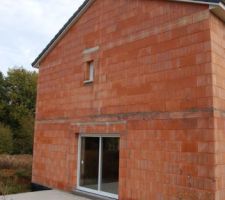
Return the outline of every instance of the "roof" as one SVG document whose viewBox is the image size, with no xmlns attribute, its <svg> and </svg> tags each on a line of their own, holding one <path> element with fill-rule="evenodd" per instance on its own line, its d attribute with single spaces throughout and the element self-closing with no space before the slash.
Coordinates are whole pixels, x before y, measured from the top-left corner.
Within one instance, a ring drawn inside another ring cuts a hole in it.
<svg viewBox="0 0 225 200">
<path fill-rule="evenodd" d="M 221 1 L 219 0 L 201 0 L 201 2 L 214 3 L 219 3 Z M 197 1 L 198 1 L 199 0 L 197 0 Z"/>
<path fill-rule="evenodd" d="M 47 45 L 34 61 L 33 60 L 32 66 L 38 68 L 40 63 L 51 50 L 64 35 L 70 28 L 74 23 L 76 23 L 82 15 L 89 7 L 95 0 L 85 0 L 84 2 L 78 9 L 65 24 L 59 31 L 55 36 Z M 225 21 L 225 0 L 169 0 L 171 1 L 182 2 L 191 3 L 204 4 L 208 4 L 210 7 L 210 9 L 224 21 Z"/>
<path fill-rule="evenodd" d="M 213 3 L 217 3 L 222 2 L 224 1 L 218 0 L 201 0 L 202 2 Z M 200 2 L 201 1 L 199 1 L 199 2 Z M 198 1 L 198 0 L 197 0 L 197 1 Z"/>
<path fill-rule="evenodd" d="M 175 0 L 173 1 L 184 2 L 194 3 L 205 4 L 219 4 L 220 3 L 225 4 L 225 0 Z"/>
</svg>

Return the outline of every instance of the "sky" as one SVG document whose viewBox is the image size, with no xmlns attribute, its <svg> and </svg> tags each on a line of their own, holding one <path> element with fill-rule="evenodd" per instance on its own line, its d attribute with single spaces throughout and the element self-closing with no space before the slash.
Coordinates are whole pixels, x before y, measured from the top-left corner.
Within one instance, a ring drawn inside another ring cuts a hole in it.
<svg viewBox="0 0 225 200">
<path fill-rule="evenodd" d="M 6 74 L 9 68 L 18 67 L 22 66 L 28 70 L 32 71 L 34 70 L 31 66 L 31 64 L 34 60 L 45 47 L 52 38 L 56 35 L 59 30 L 67 21 L 78 8 L 85 0 L 0 0 L 0 71 Z"/>
</svg>

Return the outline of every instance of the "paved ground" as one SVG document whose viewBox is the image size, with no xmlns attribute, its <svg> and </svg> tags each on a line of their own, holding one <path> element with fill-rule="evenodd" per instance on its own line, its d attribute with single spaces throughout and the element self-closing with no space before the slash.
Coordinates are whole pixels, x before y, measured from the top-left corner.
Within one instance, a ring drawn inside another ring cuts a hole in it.
<svg viewBox="0 0 225 200">
<path fill-rule="evenodd" d="M 89 199 L 81 197 L 79 197 L 75 195 L 68 193 L 63 192 L 56 190 L 49 190 L 47 191 L 33 192 L 17 194 L 15 195 L 9 195 L 5 197 L 1 196 L 0 195 L 0 200 L 89 200 Z"/>
</svg>

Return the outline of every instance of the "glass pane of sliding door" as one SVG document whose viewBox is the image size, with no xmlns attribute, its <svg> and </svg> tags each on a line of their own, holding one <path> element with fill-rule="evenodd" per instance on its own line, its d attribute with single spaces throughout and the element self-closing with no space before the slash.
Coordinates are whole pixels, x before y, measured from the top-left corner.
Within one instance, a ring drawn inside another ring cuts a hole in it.
<svg viewBox="0 0 225 200">
<path fill-rule="evenodd" d="M 91 192 L 111 197 L 118 197 L 118 188 L 119 166 L 119 137 L 86 137 L 82 136 L 80 140 L 80 169 L 79 184 L 79 188 L 85 190 L 83 191 Z"/>
<path fill-rule="evenodd" d="M 103 138 L 102 141 L 102 172 L 101 189 L 102 191 L 115 194 L 118 194 L 118 187 L 119 167 L 119 139 L 117 138 Z"/>
<path fill-rule="evenodd" d="M 98 189 L 98 179 L 99 159 L 99 138 L 89 137 L 91 138 L 82 137 L 81 142 L 81 149 L 80 172 L 80 186 L 96 190 Z"/>
</svg>

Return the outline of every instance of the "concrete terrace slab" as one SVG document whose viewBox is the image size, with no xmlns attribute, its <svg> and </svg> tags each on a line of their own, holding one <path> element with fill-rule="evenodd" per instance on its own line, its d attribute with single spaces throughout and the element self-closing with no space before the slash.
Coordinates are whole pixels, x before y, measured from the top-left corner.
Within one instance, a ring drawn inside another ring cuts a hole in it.
<svg viewBox="0 0 225 200">
<path fill-rule="evenodd" d="M 8 195 L 4 197 L 2 196 L 0 196 L 0 200 L 91 200 L 83 197 L 79 197 L 75 195 L 68 193 L 56 190 L 46 190 L 48 191 L 31 192 L 27 193 L 23 193 L 12 195 Z"/>
</svg>

